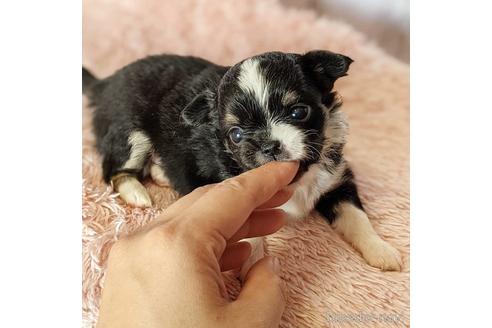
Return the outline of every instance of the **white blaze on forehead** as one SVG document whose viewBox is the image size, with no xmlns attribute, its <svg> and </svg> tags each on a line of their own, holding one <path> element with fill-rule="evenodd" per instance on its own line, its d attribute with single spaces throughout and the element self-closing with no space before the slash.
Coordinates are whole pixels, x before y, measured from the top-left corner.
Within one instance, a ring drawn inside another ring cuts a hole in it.
<svg viewBox="0 0 492 328">
<path fill-rule="evenodd" d="M 289 124 L 279 122 L 275 122 L 271 124 L 270 131 L 271 139 L 280 141 L 284 148 L 288 151 L 290 155 L 292 160 L 299 160 L 305 157 L 306 153 L 304 142 L 304 135 L 301 130 L 294 126 Z"/>
<path fill-rule="evenodd" d="M 238 82 L 239 86 L 243 91 L 251 93 L 256 99 L 259 103 L 263 110 L 268 113 L 268 106 L 269 88 L 268 83 L 264 75 L 261 73 L 258 60 L 254 59 L 247 59 L 241 64 L 240 69 L 240 73 L 238 78 Z"/>
</svg>

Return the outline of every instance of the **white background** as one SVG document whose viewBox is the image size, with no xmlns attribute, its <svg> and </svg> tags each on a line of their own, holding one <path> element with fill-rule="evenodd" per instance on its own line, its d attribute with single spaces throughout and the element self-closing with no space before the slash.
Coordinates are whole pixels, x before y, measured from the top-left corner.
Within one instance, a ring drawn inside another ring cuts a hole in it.
<svg viewBox="0 0 492 328">
<path fill-rule="evenodd" d="M 76 1 L 2 1 L 0 5 L 0 90 L 1 104 L 0 127 L 0 230 L 0 327 L 76 327 L 81 325 L 81 83 L 81 4 Z M 411 166 L 411 322 L 413 327 L 478 327 L 490 322 L 492 217 L 490 208 L 492 164 L 491 88 L 491 11 L 484 1 L 448 1 L 444 2 L 412 1 L 411 6 Z"/>
</svg>

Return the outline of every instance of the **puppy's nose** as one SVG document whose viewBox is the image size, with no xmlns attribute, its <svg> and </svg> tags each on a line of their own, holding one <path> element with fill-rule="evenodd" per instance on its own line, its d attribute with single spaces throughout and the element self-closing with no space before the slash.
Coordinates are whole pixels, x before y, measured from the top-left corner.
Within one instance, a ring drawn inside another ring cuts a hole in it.
<svg viewBox="0 0 492 328">
<path fill-rule="evenodd" d="M 280 154 L 281 150 L 281 146 L 280 142 L 276 140 L 272 140 L 272 141 L 265 142 L 262 146 L 261 149 L 263 153 L 264 154 L 268 156 L 274 156 Z"/>
</svg>

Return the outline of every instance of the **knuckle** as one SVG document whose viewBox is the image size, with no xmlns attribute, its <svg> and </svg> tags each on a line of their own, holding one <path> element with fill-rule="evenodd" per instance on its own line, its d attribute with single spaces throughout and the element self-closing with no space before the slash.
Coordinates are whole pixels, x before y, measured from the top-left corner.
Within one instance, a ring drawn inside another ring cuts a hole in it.
<svg viewBox="0 0 492 328">
<path fill-rule="evenodd" d="M 236 194 L 248 202 L 252 203 L 256 203 L 258 198 L 255 192 L 254 192 L 249 188 L 244 178 L 240 176 L 234 178 L 228 179 L 220 183 L 219 186 L 220 188 L 224 188 L 226 192 L 231 192 Z"/>
<path fill-rule="evenodd" d="M 219 186 L 231 189 L 231 190 L 239 192 L 243 192 L 246 189 L 244 181 L 241 177 L 237 177 L 233 178 L 227 179 L 220 183 Z"/>
<path fill-rule="evenodd" d="M 219 258 L 225 248 L 227 244 L 226 240 L 219 230 L 215 229 L 212 229 L 206 233 L 200 230 L 189 230 L 185 231 L 179 236 L 181 240 L 187 244 L 191 249 L 196 251 L 201 256 L 215 256 Z"/>
<path fill-rule="evenodd" d="M 208 188 L 205 186 L 200 186 L 193 190 L 194 193 L 200 193 L 206 190 Z"/>
<path fill-rule="evenodd" d="M 176 233 L 176 226 L 170 222 L 163 224 L 159 225 L 151 229 L 145 236 L 145 241 L 153 245 L 157 244 L 161 244 L 168 241 L 172 241 L 175 237 Z"/>
<path fill-rule="evenodd" d="M 203 186 L 198 187 L 192 191 L 194 192 L 192 193 L 199 193 L 197 194 L 203 193 L 209 190 L 212 187 L 209 185 L 205 185 Z"/>
<path fill-rule="evenodd" d="M 166 223 L 155 226 L 142 235 L 140 241 L 135 246 L 135 251 L 137 248 L 140 256 L 150 256 L 155 255 L 159 257 L 164 255 L 162 254 L 171 249 L 176 239 L 177 229 L 175 225 L 170 223 Z"/>
</svg>

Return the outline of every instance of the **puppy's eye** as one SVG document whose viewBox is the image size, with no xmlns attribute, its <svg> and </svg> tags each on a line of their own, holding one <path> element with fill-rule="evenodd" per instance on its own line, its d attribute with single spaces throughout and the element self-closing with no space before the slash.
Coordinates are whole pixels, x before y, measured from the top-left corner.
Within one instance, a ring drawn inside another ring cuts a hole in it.
<svg viewBox="0 0 492 328">
<path fill-rule="evenodd" d="M 237 144 L 242 141 L 243 135 L 243 131 L 241 128 L 237 127 L 234 127 L 229 130 L 229 136 L 233 143 Z"/>
<path fill-rule="evenodd" d="M 306 105 L 301 104 L 297 104 L 297 105 L 292 106 L 290 110 L 290 117 L 291 119 L 300 121 L 307 120 L 308 117 L 310 112 L 310 107 Z"/>
</svg>

